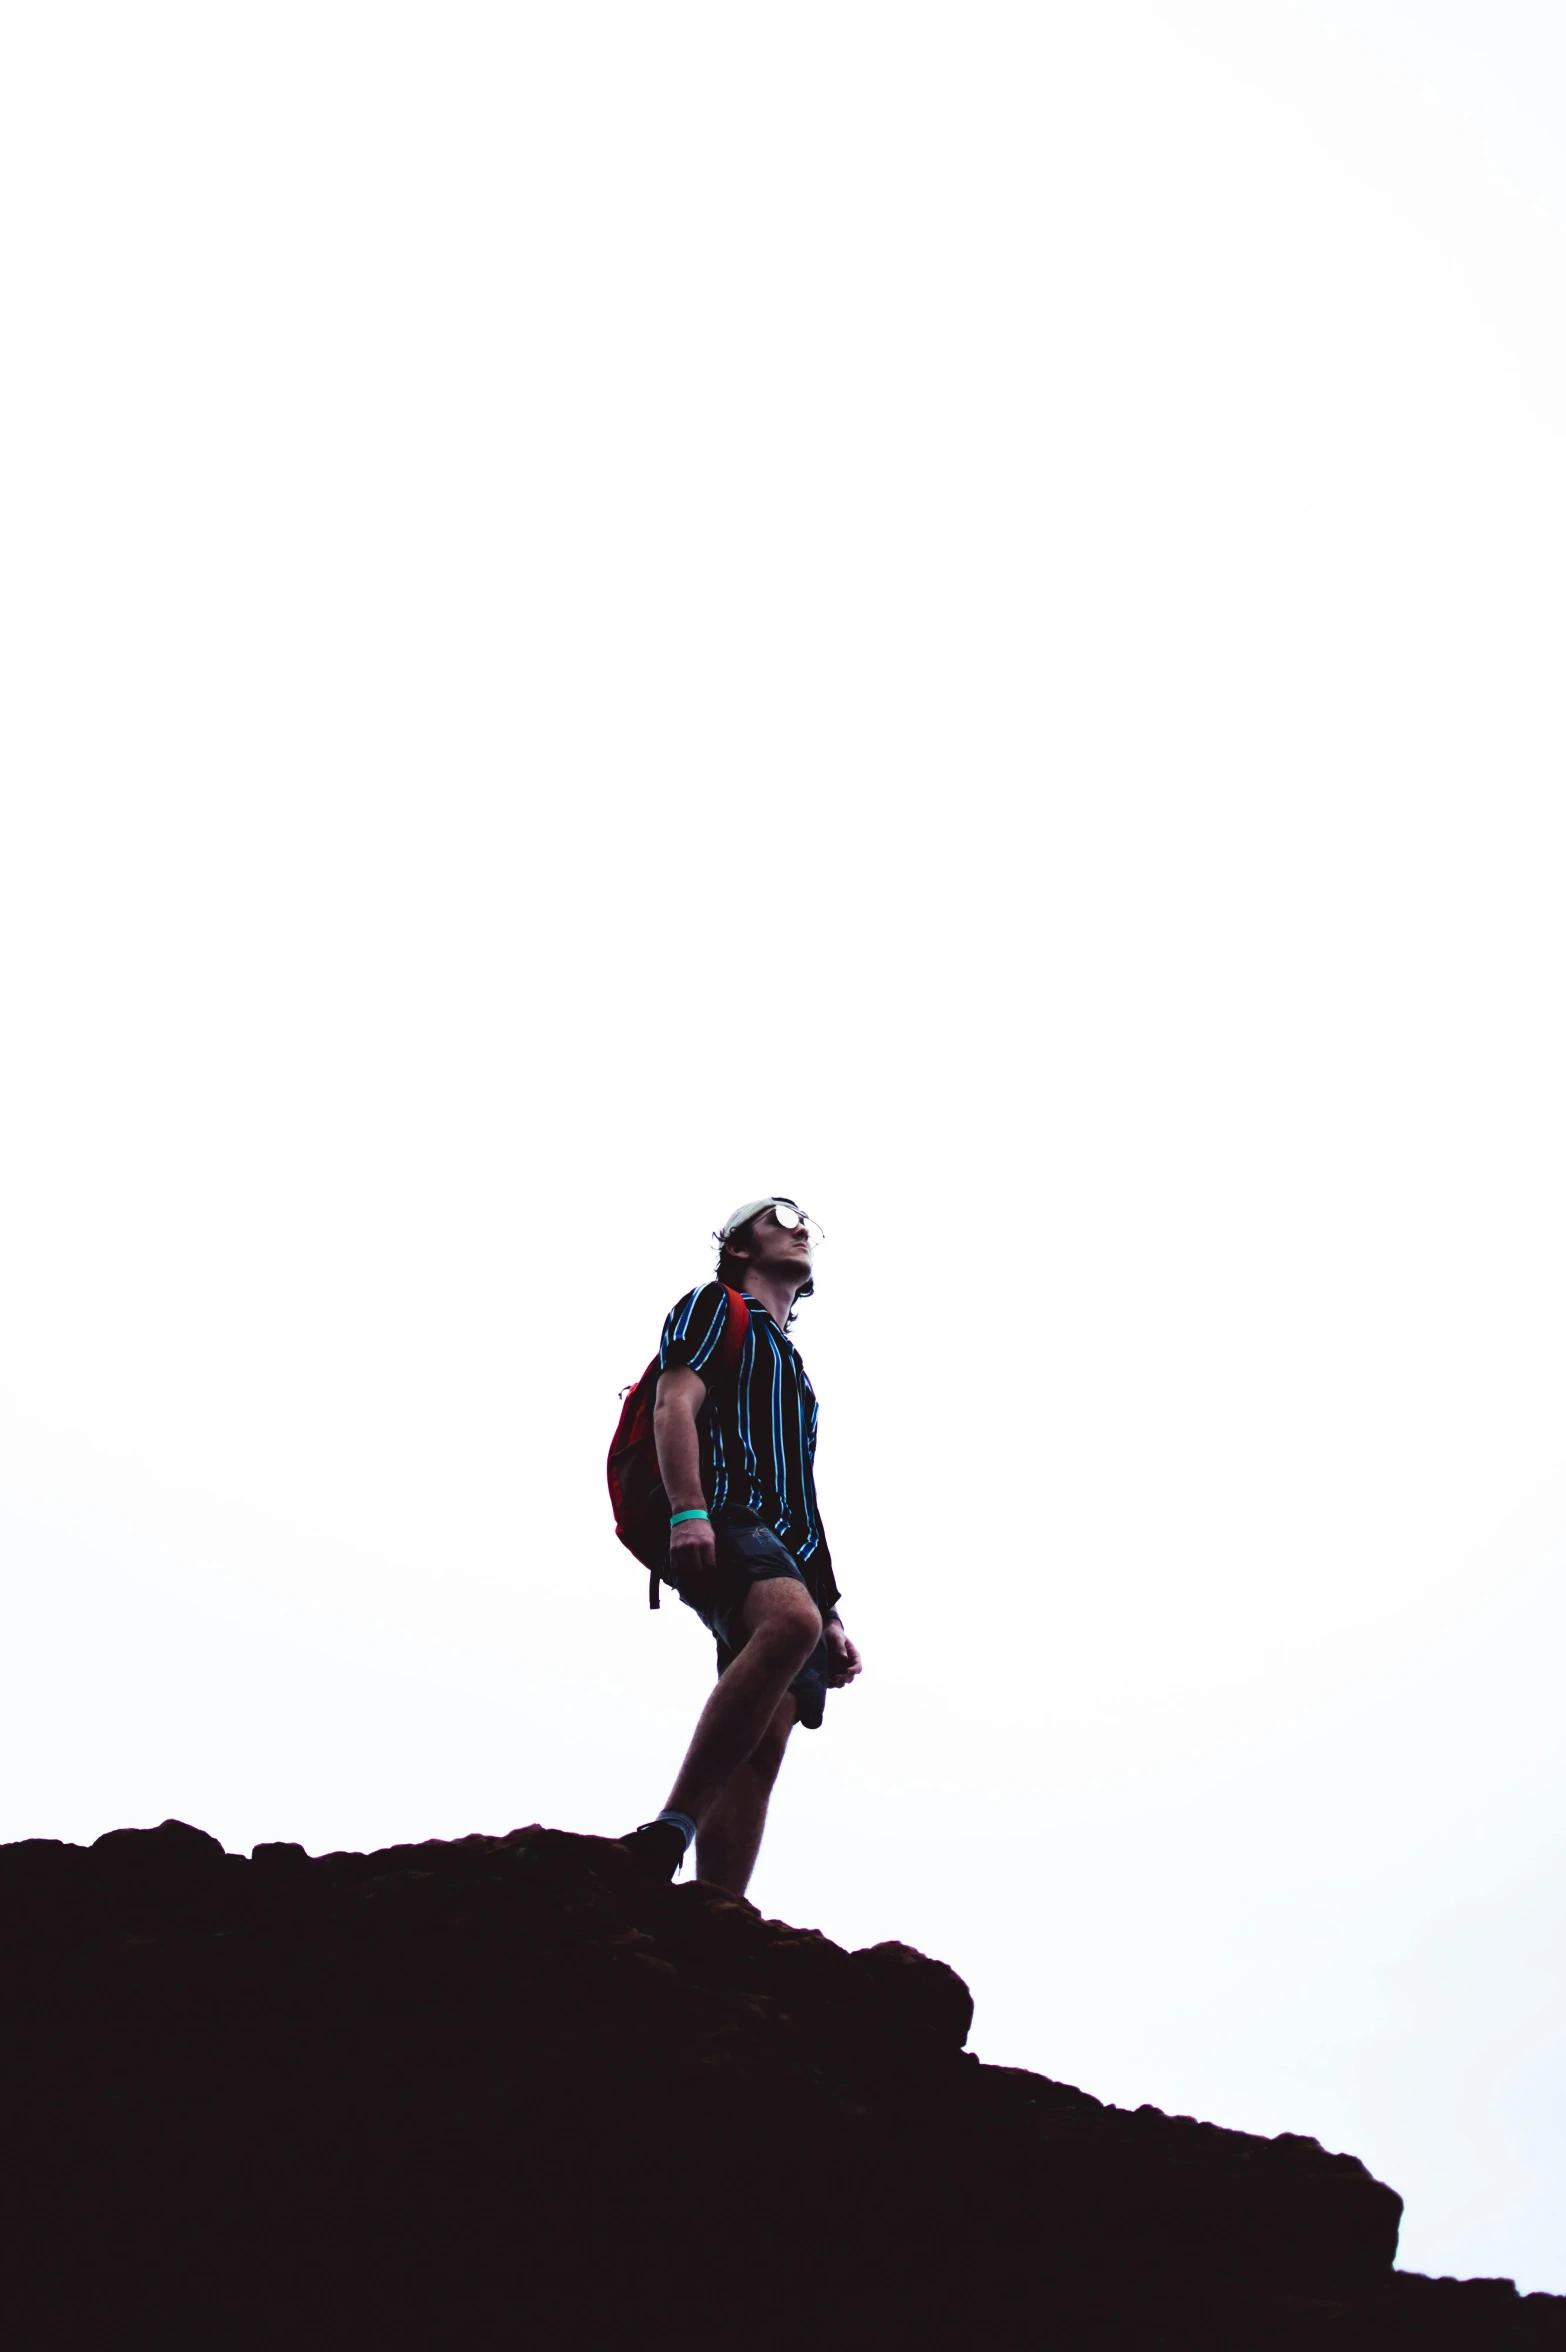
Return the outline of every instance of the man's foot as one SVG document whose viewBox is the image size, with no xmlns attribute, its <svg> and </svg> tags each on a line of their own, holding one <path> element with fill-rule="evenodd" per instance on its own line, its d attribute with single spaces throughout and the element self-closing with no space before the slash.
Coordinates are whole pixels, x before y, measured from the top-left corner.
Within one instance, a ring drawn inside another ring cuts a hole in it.
<svg viewBox="0 0 1566 2352">
<path fill-rule="evenodd" d="M 672 1822 L 656 1820 L 639 1826 L 618 1841 L 635 1858 L 639 1870 L 651 1879 L 662 1882 L 673 1881 L 687 1852 L 684 1833 Z"/>
</svg>

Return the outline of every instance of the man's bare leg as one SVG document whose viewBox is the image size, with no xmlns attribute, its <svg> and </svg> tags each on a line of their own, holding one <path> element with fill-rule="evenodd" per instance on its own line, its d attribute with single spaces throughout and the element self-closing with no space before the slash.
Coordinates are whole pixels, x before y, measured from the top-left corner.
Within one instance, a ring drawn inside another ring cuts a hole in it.
<svg viewBox="0 0 1566 2352">
<path fill-rule="evenodd" d="M 740 1620 L 748 1638 L 709 1694 L 679 1774 L 666 1802 L 666 1810 L 682 1812 L 700 1826 L 732 1773 L 754 1753 L 767 1734 L 789 1686 L 821 1637 L 821 1617 L 801 1582 L 781 1576 L 754 1584 Z"/>
<path fill-rule="evenodd" d="M 696 1876 L 739 1896 L 745 1893 L 758 1853 L 771 1796 L 797 1712 L 793 1693 L 786 1691 L 760 1743 L 746 1760 L 736 1767 L 702 1818 L 696 1844 Z"/>
</svg>

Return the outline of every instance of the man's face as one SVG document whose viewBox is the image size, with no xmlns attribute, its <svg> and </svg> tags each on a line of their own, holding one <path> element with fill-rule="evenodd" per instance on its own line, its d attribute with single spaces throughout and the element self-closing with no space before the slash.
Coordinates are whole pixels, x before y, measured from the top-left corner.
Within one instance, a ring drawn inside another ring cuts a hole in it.
<svg viewBox="0 0 1566 2352">
<path fill-rule="evenodd" d="M 786 1276 L 797 1276 L 800 1281 L 807 1279 L 811 1268 L 811 1250 L 808 1232 L 802 1224 L 788 1230 L 778 1224 L 774 1211 L 769 1208 L 753 1220 L 744 1237 L 742 1246 L 751 1269 Z"/>
</svg>

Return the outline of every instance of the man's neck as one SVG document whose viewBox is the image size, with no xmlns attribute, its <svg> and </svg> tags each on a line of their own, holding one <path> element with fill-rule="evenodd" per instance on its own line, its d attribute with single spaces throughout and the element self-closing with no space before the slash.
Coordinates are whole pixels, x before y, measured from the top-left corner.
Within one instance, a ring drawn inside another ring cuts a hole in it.
<svg viewBox="0 0 1566 2352">
<path fill-rule="evenodd" d="M 777 1277 L 760 1270 L 747 1273 L 737 1286 L 763 1305 L 781 1328 L 786 1325 L 801 1283 L 786 1277 Z"/>
</svg>

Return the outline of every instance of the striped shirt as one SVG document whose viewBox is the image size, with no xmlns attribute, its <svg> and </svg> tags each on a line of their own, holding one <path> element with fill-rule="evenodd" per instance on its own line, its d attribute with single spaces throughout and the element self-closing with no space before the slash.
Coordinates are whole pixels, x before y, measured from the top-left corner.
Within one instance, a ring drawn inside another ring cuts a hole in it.
<svg viewBox="0 0 1566 2352">
<path fill-rule="evenodd" d="M 824 1613 L 834 1606 L 839 1595 L 816 1503 L 813 1469 L 819 1409 L 804 1366 L 790 1339 L 760 1301 L 744 1293 L 751 1320 L 733 1382 L 712 1375 L 698 1419 L 704 1493 L 714 1514 L 727 1507 L 747 1510 L 775 1532 L 800 1565 L 813 1598 Z M 685 1295 L 672 1310 L 664 1326 L 659 1359 L 662 1369 L 684 1366 L 703 1374 L 717 1352 L 729 1310 L 724 1286 L 714 1280 Z"/>
</svg>

